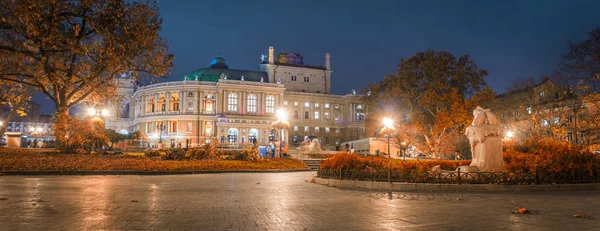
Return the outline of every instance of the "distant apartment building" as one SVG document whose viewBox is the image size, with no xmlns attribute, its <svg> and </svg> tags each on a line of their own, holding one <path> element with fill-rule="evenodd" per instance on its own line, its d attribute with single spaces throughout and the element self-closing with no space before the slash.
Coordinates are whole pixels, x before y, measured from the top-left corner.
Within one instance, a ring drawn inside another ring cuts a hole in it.
<svg viewBox="0 0 600 231">
<path fill-rule="evenodd" d="M 599 114 L 596 94 L 580 95 L 573 94 L 571 90 L 564 89 L 554 83 L 550 80 L 545 80 L 538 84 L 509 92 L 497 96 L 498 101 L 496 105 L 492 110 L 500 119 L 507 129 L 514 132 L 517 139 L 521 135 L 533 132 L 543 132 L 547 136 L 551 135 L 561 140 L 587 146 L 592 150 L 600 150 L 600 139 L 597 127 L 592 120 Z"/>
</svg>

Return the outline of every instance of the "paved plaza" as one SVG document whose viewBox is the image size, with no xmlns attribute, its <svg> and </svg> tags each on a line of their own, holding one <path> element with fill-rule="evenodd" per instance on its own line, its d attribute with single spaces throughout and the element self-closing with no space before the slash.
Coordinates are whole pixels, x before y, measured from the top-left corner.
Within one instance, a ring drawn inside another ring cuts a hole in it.
<svg viewBox="0 0 600 231">
<path fill-rule="evenodd" d="M 393 193 L 366 191 L 346 190 L 309 183 L 315 172 L 299 172 L 295 173 L 248 173 L 148 176 L 0 176 L 0 230 L 333 230 L 587 230 L 600 230 L 600 197 L 598 191 L 535 193 L 488 193 L 484 194 L 464 193 Z M 519 205 L 531 210 L 531 214 L 514 214 L 510 212 Z M 572 216 L 578 213 L 588 214 L 592 218 L 576 218 Z"/>
</svg>

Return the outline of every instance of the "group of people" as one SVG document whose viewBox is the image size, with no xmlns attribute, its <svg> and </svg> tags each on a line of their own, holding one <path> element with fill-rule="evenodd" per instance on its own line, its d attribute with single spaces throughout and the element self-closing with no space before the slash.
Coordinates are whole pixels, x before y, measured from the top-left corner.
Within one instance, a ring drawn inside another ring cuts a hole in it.
<svg viewBox="0 0 600 231">
<path fill-rule="evenodd" d="M 25 141 L 27 149 L 28 148 L 42 148 L 47 146 L 45 141 L 41 139 L 35 139 L 31 140 Z"/>
</svg>

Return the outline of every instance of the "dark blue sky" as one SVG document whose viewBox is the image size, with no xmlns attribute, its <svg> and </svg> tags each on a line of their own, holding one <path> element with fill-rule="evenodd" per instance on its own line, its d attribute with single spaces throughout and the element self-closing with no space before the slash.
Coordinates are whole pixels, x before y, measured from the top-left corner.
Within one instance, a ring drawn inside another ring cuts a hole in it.
<svg viewBox="0 0 600 231">
<path fill-rule="evenodd" d="M 171 51 L 176 55 L 175 66 L 168 80 L 181 80 L 185 74 L 196 69 L 206 67 L 219 52 L 228 60 L 230 68 L 256 70 L 262 54 L 268 54 L 268 46 L 274 46 L 276 51 L 292 51 L 301 53 L 305 59 L 305 64 L 324 65 L 324 54 L 330 51 L 333 72 L 332 83 L 332 92 L 336 94 L 349 93 L 351 89 L 365 88 L 368 83 L 380 81 L 387 73 L 395 72 L 399 59 L 429 49 L 450 51 L 457 56 L 468 54 L 480 67 L 489 70 L 487 81 L 499 94 L 516 79 L 550 74 L 556 67 L 561 55 L 566 51 L 568 40 L 579 41 L 586 38 L 589 31 L 600 26 L 600 1 L 586 0 L 556 1 L 456 1 L 356 1 L 352 0 L 342 1 L 321 0 L 311 1 L 228 1 L 162 0 L 159 4 L 164 22 L 162 36 L 168 40 Z M 43 102 L 43 112 L 53 112 L 54 105 Z"/>
</svg>

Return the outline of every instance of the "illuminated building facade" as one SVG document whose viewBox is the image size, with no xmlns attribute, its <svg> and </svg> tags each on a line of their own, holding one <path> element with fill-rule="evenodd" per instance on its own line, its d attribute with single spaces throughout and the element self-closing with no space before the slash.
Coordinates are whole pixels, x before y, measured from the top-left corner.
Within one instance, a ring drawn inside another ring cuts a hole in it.
<svg viewBox="0 0 600 231">
<path fill-rule="evenodd" d="M 273 141 L 279 140 L 279 132 L 271 126 L 276 119 L 277 109 L 284 109 L 291 126 L 284 140 L 293 146 L 315 137 L 319 138 L 324 149 L 334 150 L 341 142 L 364 138 L 364 115 L 362 111 L 360 96 L 355 94 L 337 95 L 330 94 L 331 74 L 330 55 L 326 54 L 325 67 L 305 65 L 300 54 L 282 52 L 275 57 L 273 47 L 269 47 L 269 56 L 263 56 L 257 71 L 231 69 L 225 58 L 220 55 L 213 60 L 209 67 L 196 70 L 185 75 L 183 80 L 153 84 L 136 88 L 133 80 L 125 78 L 120 80 L 121 84 L 118 91 L 122 98 L 120 105 L 115 105 L 116 115 L 106 120 L 108 128 L 124 132 L 144 131 L 150 139 L 149 146 L 160 147 L 195 147 L 211 141 L 221 147 L 240 148 L 249 144 L 265 145 Z"/>
</svg>

